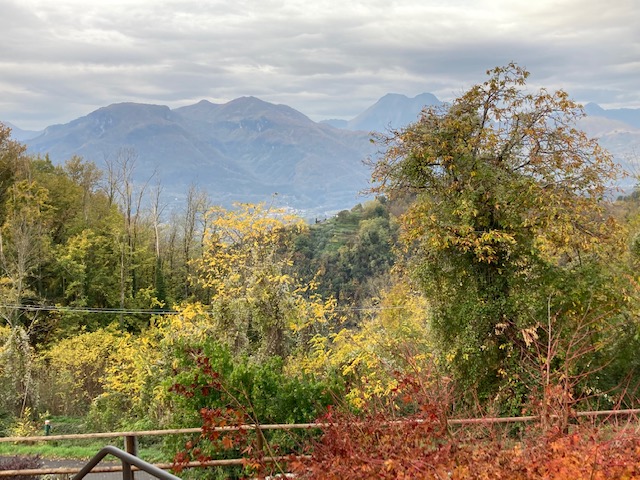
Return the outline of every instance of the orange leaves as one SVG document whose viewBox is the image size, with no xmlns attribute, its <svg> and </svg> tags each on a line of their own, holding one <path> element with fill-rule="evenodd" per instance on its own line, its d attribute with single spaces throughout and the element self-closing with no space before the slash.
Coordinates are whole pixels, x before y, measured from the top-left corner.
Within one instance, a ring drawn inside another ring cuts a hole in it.
<svg viewBox="0 0 640 480">
<path fill-rule="evenodd" d="M 232 448 L 234 444 L 233 440 L 228 436 L 224 436 L 221 441 L 223 448 L 228 450 Z"/>
<path fill-rule="evenodd" d="M 442 438 L 437 431 L 412 430 L 398 425 L 381 428 L 380 419 L 368 419 L 355 428 L 345 424 L 333 424 L 326 433 L 322 445 L 316 446 L 312 460 L 291 463 L 295 472 L 320 480 L 339 478 L 349 480 L 364 478 L 389 479 L 406 478 L 468 480 L 480 479 L 511 480 L 545 479 L 556 480 L 581 480 L 640 479 L 640 439 L 632 431 L 615 433 L 593 430 L 553 438 L 542 436 L 525 437 L 522 441 L 507 441 L 491 440 L 465 441 L 457 437 Z"/>
</svg>

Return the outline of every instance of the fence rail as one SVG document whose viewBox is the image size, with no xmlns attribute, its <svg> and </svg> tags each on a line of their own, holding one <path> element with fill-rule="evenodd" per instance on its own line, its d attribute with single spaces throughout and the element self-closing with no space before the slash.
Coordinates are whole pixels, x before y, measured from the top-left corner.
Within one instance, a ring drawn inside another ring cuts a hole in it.
<svg viewBox="0 0 640 480">
<path fill-rule="evenodd" d="M 21 443 L 30 443 L 43 441 L 89 439 L 104 438 L 118 438 L 152 436 L 159 436 L 179 434 L 201 433 L 201 428 L 185 428 L 181 429 L 173 429 L 138 431 L 105 432 L 97 433 L 18 437 L 0 437 L 0 443 L 16 442 Z M 219 432 L 247 430 L 285 430 L 326 428 L 332 424 L 328 423 L 316 423 L 288 424 L 248 424 L 237 426 L 216 427 L 212 430 Z M 491 417 L 452 419 L 446 419 L 450 425 L 517 423 L 541 420 L 542 416 L 534 416 L 506 417 Z M 619 409 L 617 410 L 607 410 L 576 412 L 571 416 L 578 417 L 640 415 L 640 409 Z M 550 418 L 556 418 L 552 414 Z"/>
<path fill-rule="evenodd" d="M 129 454 L 136 455 L 137 437 L 175 435 L 201 433 L 201 428 L 185 428 L 177 429 L 111 432 L 23 437 L 0 437 L 0 443 L 30 443 L 60 440 L 123 438 Z M 225 432 L 244 430 L 272 430 L 321 429 L 329 427 L 331 423 L 305 423 L 303 424 L 248 424 L 236 426 L 215 427 L 214 431 Z M 447 419 L 448 425 L 483 425 L 530 422 L 544 419 L 540 416 L 523 416 L 519 417 L 495 417 Z M 42 469 L 16 470 L 0 471 L 0 478 L 8 476 L 22 476 L 52 474 L 78 474 L 82 469 L 74 468 L 47 468 Z M 572 417 L 611 417 L 640 415 L 640 409 L 620 409 L 616 410 L 586 411 L 573 413 Z M 245 459 L 225 459 L 223 460 L 212 460 L 205 462 L 191 462 L 183 466 L 188 468 L 199 467 L 241 465 Z M 123 466 L 98 466 L 93 467 L 92 472 L 122 472 Z M 174 464 L 166 463 L 158 463 L 152 465 L 163 470 L 170 470 Z M 266 462 L 277 462 L 291 457 L 264 457 Z M 550 418 L 558 418 L 554 414 Z M 132 469 L 137 470 L 134 465 Z"/>
</svg>

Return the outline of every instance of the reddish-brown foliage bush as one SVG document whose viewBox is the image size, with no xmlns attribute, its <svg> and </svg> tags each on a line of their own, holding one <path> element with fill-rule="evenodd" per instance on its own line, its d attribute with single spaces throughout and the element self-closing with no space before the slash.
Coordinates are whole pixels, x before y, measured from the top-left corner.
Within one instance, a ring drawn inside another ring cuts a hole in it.
<svg viewBox="0 0 640 480">
<path fill-rule="evenodd" d="M 347 410 L 329 411 L 321 421 L 329 423 L 322 438 L 311 446 L 311 459 L 292 460 L 291 467 L 299 475 L 305 478 L 340 479 L 372 478 L 381 479 L 437 478 L 442 472 L 435 469 L 444 467 L 451 454 L 450 449 L 455 445 L 451 442 L 446 416 L 447 403 L 435 401 L 442 393 L 432 384 L 426 384 L 412 377 L 404 377 L 391 396 L 369 399 L 366 410 L 359 416 Z"/>
<path fill-rule="evenodd" d="M 455 456 L 455 466 L 450 477 L 454 479 L 482 479 L 486 478 L 507 479 L 603 480 L 608 479 L 640 479 L 640 438 L 637 433 L 629 430 L 606 435 L 603 430 L 586 429 L 569 434 L 556 435 L 552 433 L 538 438 L 530 438 L 509 447 L 492 443 L 481 443 L 459 449 Z"/>
<path fill-rule="evenodd" d="M 319 443 L 315 446 L 311 458 L 292 461 L 292 468 L 300 477 L 319 480 L 340 479 L 432 479 L 436 480 L 491 479 L 518 480 L 532 479 L 585 480 L 640 479 L 640 435 L 637 430 L 628 429 L 614 433 L 593 427 L 580 429 L 570 434 L 558 434 L 554 432 L 513 441 L 483 439 L 474 442 L 454 436 L 446 436 L 437 422 L 411 420 L 405 423 L 387 424 L 367 419 L 359 423 L 333 423 Z"/>
<path fill-rule="evenodd" d="M 452 430 L 448 425 L 446 415 L 449 404 L 437 401 L 441 394 L 429 389 L 429 385 L 406 378 L 397 389 L 395 397 L 387 403 L 371 401 L 369 410 L 359 416 L 347 411 L 329 412 L 324 420 L 330 424 L 323 436 L 310 447 L 311 457 L 293 460 L 290 465 L 299 478 L 323 480 L 398 479 L 431 479 L 438 480 L 495 479 L 514 480 L 537 479 L 571 480 L 640 479 L 640 431 L 637 426 L 615 429 L 594 425 L 574 425 L 569 434 L 560 426 L 543 430 L 536 424 L 531 425 L 516 438 L 505 429 L 502 434 L 495 434 L 501 427 L 493 429 L 461 425 Z"/>
<path fill-rule="evenodd" d="M 202 432 L 198 439 L 187 442 L 183 451 L 176 454 L 175 467 L 178 471 L 191 460 L 204 461 L 227 454 L 245 456 L 244 471 L 250 478 L 261 478 L 272 473 L 283 473 L 287 468 L 302 479 L 334 480 L 388 479 L 481 480 L 493 479 L 500 480 L 551 479 L 556 480 L 606 480 L 611 479 L 640 480 L 640 431 L 637 423 L 628 423 L 626 428 L 605 427 L 594 424 L 572 426 L 566 434 L 566 424 L 558 420 L 556 427 L 533 423 L 516 437 L 503 426 L 465 425 L 450 426 L 447 417 L 452 405 L 450 385 L 426 375 L 404 376 L 393 393 L 367 399 L 360 412 L 355 413 L 347 407 L 331 409 L 319 420 L 327 425 L 317 440 L 309 440 L 305 449 L 301 448 L 308 456 L 291 456 L 287 466 L 267 460 L 265 454 L 276 455 L 284 453 L 251 429 L 229 430 L 222 432 L 217 428 L 257 423 L 255 418 L 241 408 L 201 408 Z M 174 391 L 189 397 L 204 388 L 224 392 L 224 386 L 206 360 L 199 359 L 208 382 L 174 387 Z"/>
</svg>

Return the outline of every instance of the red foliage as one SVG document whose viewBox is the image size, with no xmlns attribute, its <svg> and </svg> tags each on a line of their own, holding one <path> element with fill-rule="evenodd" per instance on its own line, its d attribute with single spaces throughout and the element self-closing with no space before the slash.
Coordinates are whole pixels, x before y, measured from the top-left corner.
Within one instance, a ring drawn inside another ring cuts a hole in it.
<svg viewBox="0 0 640 480">
<path fill-rule="evenodd" d="M 451 432 L 447 419 L 450 398 L 447 386 L 419 378 L 404 377 L 392 395 L 370 399 L 363 413 L 355 414 L 347 408 L 329 410 L 320 421 L 328 425 L 319 439 L 310 442 L 306 450 L 308 457 L 291 456 L 288 463 L 290 470 L 301 479 L 335 480 L 388 479 L 481 480 L 518 480 L 533 479 L 566 480 L 607 480 L 611 479 L 640 480 L 640 436 L 638 428 L 615 429 L 593 426 L 573 426 L 572 432 L 566 433 L 563 425 L 545 430 L 533 424 L 521 438 L 512 438 L 508 434 L 497 436 L 477 435 L 468 425 Z M 205 461 L 212 458 L 211 453 L 231 453 L 245 456 L 245 470 L 253 477 L 263 478 L 274 469 L 266 460 L 262 448 L 263 439 L 250 429 L 220 431 L 220 427 L 236 427 L 255 422 L 241 408 L 201 408 L 202 432 L 198 439 L 187 442 L 184 450 L 175 456 L 175 471 L 193 460 Z M 208 378 L 204 386 L 198 380 L 187 386 L 176 385 L 173 391 L 186 396 L 199 389 L 225 390 L 219 378 L 204 359 L 197 359 Z"/>
<path fill-rule="evenodd" d="M 633 479 L 640 480 L 640 436 L 637 429 L 628 428 L 615 431 L 597 426 L 575 426 L 571 434 L 564 434 L 560 428 L 553 428 L 541 433 L 539 426 L 534 426 L 521 439 L 511 438 L 506 434 L 501 438 L 473 437 L 470 426 L 462 426 L 456 433 L 449 430 L 445 415 L 445 405 L 434 402 L 429 393 L 419 384 L 410 380 L 402 383 L 396 394 L 395 402 L 384 405 L 374 402 L 370 411 L 360 416 L 345 412 L 330 411 L 324 420 L 330 424 L 321 439 L 311 446 L 311 458 L 300 458 L 289 463 L 292 470 L 299 478 L 323 480 L 400 479 L 432 479 L 436 480 L 491 479 L 517 480 L 532 479 L 577 480 Z M 399 419 L 398 414 L 409 407 L 412 411 Z"/>
<path fill-rule="evenodd" d="M 595 432 L 587 430 L 567 435 L 550 435 L 508 443 L 495 440 L 461 441 L 451 437 L 445 438 L 436 423 L 411 421 L 401 424 L 383 424 L 368 419 L 364 422 L 347 424 L 339 423 L 332 424 L 321 441 L 315 446 L 311 459 L 299 459 L 291 462 L 292 469 L 299 477 L 319 480 L 380 479 L 495 479 L 514 480 L 535 479 L 580 480 L 640 479 L 640 437 L 637 432 L 619 432 L 609 438 L 601 431 Z"/>
<path fill-rule="evenodd" d="M 640 436 L 635 432 L 629 430 L 607 435 L 601 430 L 597 431 L 592 428 L 570 434 L 557 435 L 552 433 L 539 438 L 531 438 L 521 443 L 508 447 L 493 443 L 481 443 L 474 445 L 468 445 L 458 451 L 455 456 L 455 466 L 449 479 L 482 479 L 486 478 L 507 479 L 603 480 L 612 479 L 640 479 Z"/>
</svg>

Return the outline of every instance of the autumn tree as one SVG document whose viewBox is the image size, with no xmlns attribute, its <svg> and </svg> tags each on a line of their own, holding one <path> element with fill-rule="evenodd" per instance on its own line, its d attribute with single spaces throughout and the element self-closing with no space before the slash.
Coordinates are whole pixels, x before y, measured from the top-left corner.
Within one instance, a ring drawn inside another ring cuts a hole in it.
<svg viewBox="0 0 640 480">
<path fill-rule="evenodd" d="M 98 168 L 95 163 L 87 161 L 78 156 L 74 156 L 66 162 L 62 168 L 67 178 L 73 182 L 78 188 L 81 199 L 80 205 L 81 205 L 82 218 L 87 224 L 96 213 L 92 203 L 95 204 L 96 195 L 99 184 L 102 177 L 102 173 Z"/>
<path fill-rule="evenodd" d="M 202 287 L 210 291 L 212 313 L 218 325 L 220 334 L 235 353 L 249 353 L 264 357 L 274 355 L 285 356 L 291 347 L 294 334 L 301 335 L 317 322 L 322 322 L 332 315 L 333 304 L 331 300 L 325 301 L 315 294 L 313 283 L 300 282 L 292 268 L 294 237 L 307 227 L 301 219 L 280 209 L 261 204 L 240 204 L 232 211 L 216 206 L 209 211 L 203 246 L 202 259 L 197 263 L 198 279 Z"/>
<path fill-rule="evenodd" d="M 123 223 L 120 230 L 114 229 L 112 231 L 120 245 L 120 308 L 124 309 L 137 302 L 138 291 L 145 289 L 146 283 L 142 278 L 145 273 L 152 276 L 158 259 L 153 256 L 154 247 L 153 240 L 145 237 L 154 237 L 152 224 L 154 220 L 147 222 L 144 206 L 147 195 L 149 184 L 155 173 L 146 181 L 141 183 L 136 181 L 135 175 L 138 155 L 134 148 L 128 147 L 122 147 L 116 151 L 115 156 L 105 158 L 106 173 L 103 186 L 103 190 L 108 199 L 109 203 L 117 206 L 122 214 Z M 134 329 L 139 328 L 138 322 L 125 317 L 123 312 L 120 316 L 120 323 Z"/>
<path fill-rule="evenodd" d="M 0 325 L 3 331 L 0 337 L 0 386 L 3 393 L 0 397 L 0 414 L 13 413 L 22 414 L 34 399 L 34 389 L 32 379 L 33 367 L 32 363 L 33 349 L 29 337 L 38 318 L 23 311 L 20 305 L 31 302 L 34 294 L 31 284 L 48 252 L 49 239 L 47 227 L 50 211 L 47 192 L 32 179 L 29 159 L 23 146 L 10 139 L 10 130 L 0 123 Z"/>
<path fill-rule="evenodd" d="M 412 288 L 405 275 L 394 275 L 390 286 L 371 301 L 376 307 L 366 308 L 357 328 L 347 326 L 329 335 L 316 335 L 311 339 L 309 351 L 291 363 L 290 371 L 295 372 L 300 370 L 307 374 L 329 374 L 338 371 L 350 387 L 344 398 L 353 407 L 364 408 L 370 398 L 376 395 L 389 395 L 398 385 L 398 376 L 418 371 L 427 371 L 433 362 L 429 337 L 429 326 L 424 320 L 428 305 L 423 296 Z"/>
<path fill-rule="evenodd" d="M 179 280 L 184 290 L 183 295 L 186 299 L 193 295 L 192 274 L 192 267 L 194 259 L 198 256 L 201 251 L 201 247 L 205 229 L 206 219 L 206 213 L 210 206 L 208 196 L 206 192 L 197 188 L 195 185 L 190 185 L 187 195 L 183 215 L 180 219 L 178 226 L 181 238 L 182 268 L 178 268 Z"/>
<path fill-rule="evenodd" d="M 47 158 L 31 158 L 30 164 L 33 178 L 47 194 L 49 210 L 49 220 L 46 226 L 51 245 L 46 263 L 38 268 L 39 278 L 33 283 L 37 295 L 45 305 L 56 304 L 75 307 L 112 308 L 118 306 L 120 285 L 119 278 L 120 249 L 119 241 L 123 223 L 123 215 L 99 187 L 101 174 L 96 165 L 79 157 L 73 157 L 63 165 L 55 165 Z M 89 314 L 69 311 L 48 314 L 48 325 L 43 325 L 37 341 L 45 343 L 56 337 L 64 336 L 84 328 L 92 329 L 111 323 L 112 315 Z"/>
<path fill-rule="evenodd" d="M 5 211 L 4 206 L 10 189 L 17 177 L 24 176 L 28 170 L 28 157 L 26 154 L 26 147 L 17 142 L 12 140 L 10 136 L 11 132 L 10 128 L 0 122 L 0 222 L 4 221 L 4 217 Z"/>
<path fill-rule="evenodd" d="M 477 382 L 486 392 L 514 373 L 509 371 L 508 360 L 517 365 L 522 341 L 521 329 L 535 325 L 545 317 L 547 299 L 553 296 L 554 281 L 566 286 L 580 278 L 579 270 L 612 242 L 617 230 L 606 214 L 603 200 L 607 186 L 617 175 L 611 156 L 575 127 L 575 123 L 584 113 L 563 91 L 550 92 L 544 89 L 530 94 L 526 89 L 527 71 L 514 64 L 489 70 L 487 81 L 473 87 L 445 108 L 426 108 L 416 123 L 379 137 L 385 153 L 375 162 L 373 176 L 379 190 L 392 196 L 413 195 L 416 199 L 402 219 L 403 237 L 412 258 L 412 268 L 432 306 L 432 326 L 445 360 L 468 382 Z M 580 300 L 589 303 L 588 294 Z"/>
</svg>

